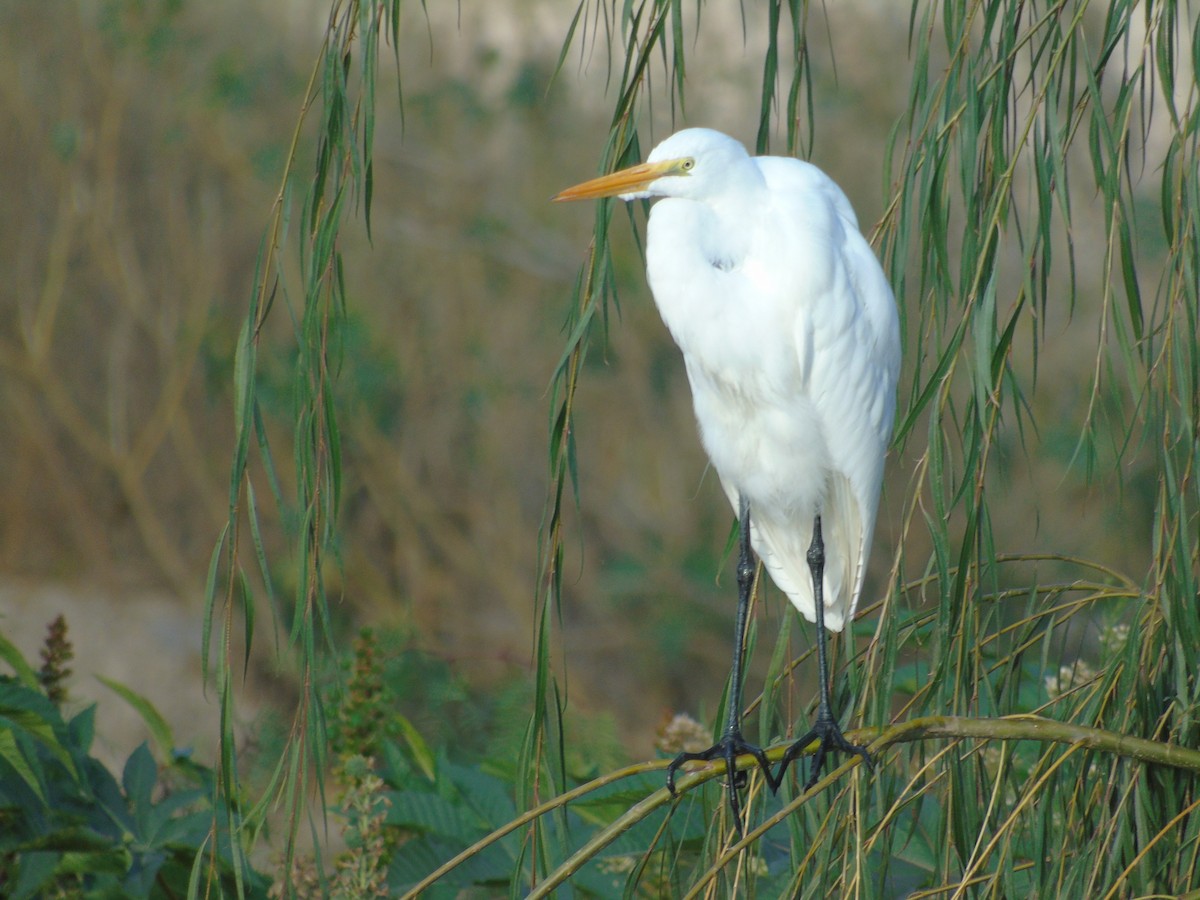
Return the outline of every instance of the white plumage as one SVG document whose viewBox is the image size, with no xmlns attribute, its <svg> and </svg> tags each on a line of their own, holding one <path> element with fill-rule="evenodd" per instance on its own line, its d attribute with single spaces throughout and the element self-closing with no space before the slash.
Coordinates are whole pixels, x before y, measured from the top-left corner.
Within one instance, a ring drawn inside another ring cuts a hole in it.
<svg viewBox="0 0 1200 900">
<path fill-rule="evenodd" d="M 843 191 L 817 167 L 795 158 L 750 157 L 739 142 L 717 131 L 691 127 L 659 143 L 625 187 L 621 198 L 662 197 L 650 212 L 647 242 L 647 278 L 662 318 L 683 353 L 703 444 L 736 513 L 740 493 L 750 501 L 752 544 L 773 580 L 809 620 L 814 621 L 813 588 L 806 561 L 816 513 L 821 515 L 826 547 L 825 626 L 840 631 L 856 609 L 872 540 L 886 448 L 892 430 L 900 354 L 896 306 L 889 286 Z"/>
<path fill-rule="evenodd" d="M 751 157 L 737 140 L 707 128 L 680 130 L 653 149 L 645 163 L 568 189 L 554 199 L 618 196 L 627 199 L 661 197 L 650 212 L 646 249 L 648 280 L 660 314 L 683 354 L 702 441 L 734 510 L 750 518 L 750 542 L 774 581 L 807 619 L 839 632 L 854 613 L 862 588 L 875 523 L 886 450 L 893 424 L 900 355 L 898 317 L 891 289 L 843 191 L 817 167 L 793 158 Z M 812 781 L 828 748 L 856 752 L 870 764 L 866 751 L 845 741 L 831 714 L 823 632 L 820 636 L 821 708 L 814 730 L 789 751 L 777 779 L 772 776 L 761 751 L 743 741 L 733 709 L 726 738 L 704 754 L 680 754 L 668 772 L 672 788 L 674 769 L 689 759 L 725 758 L 732 771 L 735 753 L 755 753 L 774 786 L 803 741 L 820 738 Z M 823 539 L 823 617 L 815 608 L 813 580 L 821 562 L 809 559 L 818 516 Z M 740 645 L 748 580 L 742 591 L 732 691 L 740 705 Z M 730 782 L 730 803 L 737 812 L 736 791 Z"/>
</svg>

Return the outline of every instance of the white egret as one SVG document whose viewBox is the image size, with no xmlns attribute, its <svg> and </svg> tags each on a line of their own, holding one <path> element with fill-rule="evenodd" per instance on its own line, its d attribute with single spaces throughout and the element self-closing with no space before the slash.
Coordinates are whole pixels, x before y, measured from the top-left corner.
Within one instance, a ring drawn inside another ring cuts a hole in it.
<svg viewBox="0 0 1200 900">
<path fill-rule="evenodd" d="M 754 755 L 773 789 L 780 785 L 789 762 L 818 740 L 806 786 L 815 784 L 828 750 L 858 753 L 870 767 L 869 753 L 845 739 L 831 709 L 825 628 L 840 631 L 854 613 L 862 588 L 875 523 L 885 455 L 893 425 L 900 354 L 898 318 L 892 291 L 843 191 L 816 166 L 794 158 L 751 157 L 739 142 L 717 131 L 689 127 L 660 142 L 643 163 L 562 191 L 555 201 L 618 196 L 623 199 L 663 198 L 652 207 L 647 228 L 646 257 L 649 284 L 662 318 L 683 354 L 702 441 L 740 522 L 739 591 L 727 729 L 719 742 L 703 753 L 681 753 L 668 768 L 668 785 L 673 793 L 675 771 L 687 760 L 726 760 L 730 803 L 741 830 L 735 758 L 745 752 Z M 762 750 L 744 740 L 740 728 L 744 630 L 754 570 L 751 544 L 776 584 L 808 620 L 816 622 L 820 697 L 813 728 L 789 748 L 775 777 Z"/>
</svg>

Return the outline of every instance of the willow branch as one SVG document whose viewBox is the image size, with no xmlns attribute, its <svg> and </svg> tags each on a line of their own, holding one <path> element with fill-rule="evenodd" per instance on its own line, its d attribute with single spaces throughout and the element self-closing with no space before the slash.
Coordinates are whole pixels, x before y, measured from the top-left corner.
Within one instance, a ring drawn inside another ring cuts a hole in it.
<svg viewBox="0 0 1200 900">
<path fill-rule="evenodd" d="M 924 717 L 881 729 L 860 729 L 847 736 L 854 743 L 869 743 L 873 755 L 893 745 L 941 738 L 960 739 L 1021 740 L 1077 746 L 1121 757 L 1188 770 L 1200 774 L 1200 751 L 1089 727 L 1074 725 L 1031 715 L 1016 715 L 1000 718 Z M 658 808 L 671 802 L 672 798 L 664 787 L 637 803 L 596 835 L 557 868 L 528 896 L 530 900 L 547 896 L 620 835 Z M 715 863 L 703 883 L 809 798 L 861 763 L 859 757 L 851 757 L 842 766 L 730 847 Z M 681 794 L 700 784 L 725 775 L 725 762 L 719 761 L 699 767 L 677 782 L 677 791 Z M 738 770 L 754 770 L 757 764 L 751 755 L 738 758 Z M 788 745 L 784 744 L 767 751 L 768 759 L 774 763 L 781 759 Z M 637 769 L 644 772 L 649 765 Z"/>
<path fill-rule="evenodd" d="M 952 739 L 1021 740 L 1072 745 L 1153 764 L 1166 765 L 1200 774 L 1200 751 L 1099 729 L 1065 723 L 1032 715 L 1016 715 L 1002 718 L 924 717 L 884 728 L 859 729 L 846 735 L 855 743 L 868 744 L 874 755 L 893 745 L 943 738 Z M 636 764 L 611 772 L 535 807 L 497 829 L 439 867 L 405 893 L 404 898 L 414 898 L 457 867 L 517 829 L 550 812 L 620 780 L 666 768 L 667 759 Z M 674 801 L 665 787 L 645 797 L 594 836 L 529 894 L 530 900 L 547 896 L 624 832 L 656 810 Z M 731 847 L 713 864 L 713 874 L 804 802 L 862 762 L 854 756 Z M 696 766 L 676 782 L 678 795 L 725 774 L 724 761 Z M 738 770 L 757 771 L 757 762 L 748 754 L 737 760 Z M 769 761 L 778 762 L 790 745 L 785 743 L 766 751 Z"/>
</svg>

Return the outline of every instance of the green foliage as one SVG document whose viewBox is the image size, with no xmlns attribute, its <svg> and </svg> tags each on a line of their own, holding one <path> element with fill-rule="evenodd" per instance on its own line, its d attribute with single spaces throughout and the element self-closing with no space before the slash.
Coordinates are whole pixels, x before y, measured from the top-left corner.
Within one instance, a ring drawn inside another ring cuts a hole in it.
<svg viewBox="0 0 1200 900">
<path fill-rule="evenodd" d="M 296 293 L 284 246 L 293 222 L 292 189 L 301 130 L 299 124 L 285 163 L 272 220 L 260 250 L 247 314 L 238 338 L 234 369 L 236 441 L 230 475 L 228 520 L 213 551 L 208 574 L 204 661 L 209 665 L 211 632 L 220 627 L 222 651 L 214 665 L 222 717 L 222 752 L 218 761 L 217 808 L 230 804 L 239 791 L 232 727 L 235 698 L 230 682 L 237 663 L 230 651 L 234 630 L 247 655 L 253 645 L 257 606 L 253 578 L 260 579 L 267 598 L 276 606 L 276 580 L 267 559 L 258 499 L 250 475 L 251 460 L 257 458 L 267 475 L 271 501 L 290 525 L 294 566 L 288 623 L 302 690 L 288 742 L 261 801 L 250 809 L 245 823 L 230 818 L 225 824 L 232 832 L 248 829 L 235 843 L 238 869 L 249 866 L 243 855 L 278 803 L 285 809 L 286 871 L 291 871 L 310 782 L 320 784 L 329 761 L 325 713 L 317 687 L 318 650 L 333 646 L 325 566 L 336 554 L 335 535 L 342 490 L 342 437 L 333 385 L 341 368 L 348 296 L 338 233 L 347 210 L 361 209 L 369 237 L 372 198 L 375 89 L 380 39 L 395 38 L 399 23 L 399 3 L 334 2 L 328 22 L 327 39 L 305 89 L 305 102 L 318 104 L 319 129 L 312 180 L 303 196 L 295 223 L 299 239 Z M 295 495 L 285 500 L 265 426 L 258 390 L 260 341 L 277 298 L 287 305 L 294 330 L 294 362 L 289 371 Z"/>
<path fill-rule="evenodd" d="M 623 782 L 615 785 L 608 776 L 565 793 L 564 798 L 577 800 L 569 806 L 554 800 L 522 816 L 512 802 L 514 782 L 496 775 L 487 763 L 478 768 L 460 766 L 441 760 L 432 780 L 414 776 L 412 768 L 392 772 L 398 791 L 393 794 L 387 822 L 404 830 L 407 836 L 396 853 L 391 873 L 391 886 L 409 896 L 453 897 L 473 888 L 507 892 L 530 879 L 528 854 L 523 848 L 519 829 L 538 816 L 543 816 L 544 838 L 566 854 L 581 850 L 596 831 L 618 820 L 632 803 L 661 786 L 661 772 L 617 770 Z M 704 839 L 703 817 L 691 813 L 649 820 L 623 828 L 621 837 L 590 857 L 590 864 L 573 873 L 572 886 L 590 897 L 619 895 L 632 870 L 650 867 L 649 882 L 660 880 L 664 860 L 673 859 L 681 872 L 696 866 Z"/>
<path fill-rule="evenodd" d="M 697 879 L 674 868 L 686 890 L 814 896 L 888 896 L 918 888 L 977 891 L 995 896 L 1172 892 L 1197 885 L 1196 774 L 1121 763 L 1121 734 L 1191 747 L 1197 742 L 1196 540 L 1197 370 L 1200 76 L 1182 51 L 1191 37 L 1188 16 L 1175 5 L 1112 4 L 1104 14 L 1080 3 L 918 3 L 909 17 L 910 80 L 907 107 L 888 144 L 885 211 L 876 233 L 903 311 L 907 350 L 896 446 L 904 460 L 897 548 L 883 597 L 863 614 L 878 621 L 848 641 L 841 691 L 864 723 L 919 722 L 923 716 L 987 717 L 946 747 L 928 737 L 883 753 L 874 777 L 828 780 L 828 796 L 789 796 L 782 812 L 727 852 L 728 825 L 716 817 L 709 832 L 711 867 Z M 1036 456 L 1041 425 L 1058 425 L 1044 398 L 1085 341 L 1090 397 L 1070 417 L 1074 445 L 1060 478 L 1114 486 L 1113 499 L 1140 486 L 1121 480 L 1126 467 L 1153 471 L 1147 521 L 1128 524 L 1154 534 L 1150 572 L 1124 573 L 1091 547 L 1083 557 L 1062 546 L 1039 546 L 1035 520 L 1061 514 L 1049 493 L 1016 529 L 996 521 L 991 497 L 1009 485 L 1016 461 Z M 652 96 L 683 108 L 684 4 L 581 4 L 609 25 L 609 51 L 622 75 L 603 170 L 641 156 L 633 124 Z M 558 527 L 568 481 L 579 503 L 573 399 L 590 336 L 614 295 L 608 233 L 611 204 L 602 203 L 568 320 L 569 341 L 553 397 L 551 527 L 543 533 L 547 597 L 560 605 L 563 537 Z M 786 127 L 789 149 L 813 145 L 810 5 L 770 3 L 758 145 L 764 149 L 776 116 Z M 758 709 L 763 742 L 784 739 L 811 709 L 790 707 L 794 651 L 784 628 Z M 1041 724 L 1019 717 L 1026 711 L 1105 734 L 1099 751 L 1025 743 L 992 747 L 957 742 L 966 737 L 1037 741 Z M 746 881 L 751 853 L 777 820 L 788 825 L 787 884 Z M 581 862 L 639 817 L 632 817 L 573 857 L 546 840 L 537 846 L 553 872 L 538 893 L 579 872 Z M 552 747 L 570 744 L 555 720 L 560 698 L 548 678 L 532 727 Z M 1101 229 L 1096 234 L 1077 210 L 1099 197 Z M 549 670 L 551 631 L 539 631 L 538 664 Z M 784 15 L 791 21 L 791 53 L 780 53 L 778 34 Z M 663 63 L 658 95 L 648 82 L 649 59 Z M 790 80 L 787 104 L 775 105 L 777 79 Z M 1161 235 L 1143 211 L 1161 205 Z M 1109 853 L 1081 852 L 1100 834 Z"/>
<path fill-rule="evenodd" d="M 375 749 L 374 757 L 344 756 L 336 779 L 347 788 L 337 808 L 350 826 L 351 849 L 334 861 L 333 896 L 356 896 L 346 886 L 348 878 L 365 870 L 358 846 L 372 847 L 375 875 L 365 879 L 379 887 L 379 873 L 385 870 L 388 895 L 413 890 L 440 864 L 455 856 L 458 861 L 427 895 L 454 897 L 464 890 L 503 891 L 529 877 L 521 874 L 525 856 L 517 828 L 530 817 L 519 817 L 514 800 L 522 770 L 513 759 L 521 738 L 509 713 L 528 706 L 528 686 L 520 690 L 520 705 L 498 704 L 490 717 L 477 719 L 474 733 L 447 734 L 443 725 L 440 741 L 427 740 L 403 715 L 385 721 L 375 715 L 375 699 L 398 696 L 383 679 L 379 656 L 363 650 L 371 642 L 360 637 L 354 670 L 341 706 L 345 711 L 332 729 L 335 743 L 349 753 L 356 745 Z M 598 825 L 608 824 L 622 814 L 630 799 L 646 792 L 659 781 L 658 775 L 606 789 L 587 785 L 587 799 L 573 805 L 561 819 L 549 819 L 550 838 L 563 848 L 578 849 Z M 655 827 L 648 823 L 615 845 L 575 880 L 578 888 L 600 897 L 620 889 L 633 849 L 654 836 Z M 579 775 L 612 765 L 605 748 L 611 740 L 601 726 L 567 768 Z M 438 697 L 437 680 L 425 681 L 425 697 Z M 694 817 L 686 828 L 693 840 L 699 832 Z M 373 673 L 363 667 L 367 659 L 375 660 Z M 678 817 L 674 828 L 683 828 L 687 817 Z M 670 834 L 667 839 L 683 841 L 684 835 Z"/>
<path fill-rule="evenodd" d="M 377 644 L 372 630 L 364 627 L 355 643 L 353 663 L 344 697 L 338 705 L 338 720 L 330 735 L 331 749 L 338 759 L 379 757 L 384 741 L 397 735 L 402 730 L 398 720 L 394 718 L 395 696 L 388 690 L 377 656 Z"/>
<path fill-rule="evenodd" d="M 75 897 L 173 898 L 186 895 L 195 876 L 193 864 L 202 847 L 214 846 L 212 880 L 225 893 L 236 891 L 227 831 L 212 832 L 212 771 L 190 759 L 187 753 L 170 748 L 167 762 L 161 766 L 145 743 L 138 747 L 125 762 L 119 781 L 90 754 L 97 706 L 91 705 L 67 719 L 63 717 L 65 622 L 61 616 L 52 625 L 43 656 L 54 661 L 55 678 L 48 680 L 44 692 L 10 676 L 0 676 L 0 892 L 8 898 Z M 265 897 L 266 879 L 251 870 L 244 873 L 243 891 L 249 897 Z M 135 708 L 163 720 L 143 699 L 124 688 L 123 692 L 139 701 Z"/>
<path fill-rule="evenodd" d="M 326 708 L 337 710 L 328 727 L 334 757 L 332 772 L 338 795 L 331 806 L 348 848 L 327 863 L 324 875 L 313 859 L 301 858 L 271 889 L 272 896 L 345 897 L 393 896 L 412 887 L 441 862 L 466 850 L 472 858 L 437 885 L 431 896 L 456 896 L 457 891 L 474 887 L 487 891 L 510 884 L 520 867 L 521 839 L 513 833 L 520 769 L 515 760 L 522 738 L 520 715 L 529 707 L 529 686 L 519 680 L 486 693 L 469 691 L 448 666 L 413 649 L 401 634 L 362 629 L 347 665 L 347 678 L 329 682 L 324 699 Z M 596 792 L 564 817 L 567 828 L 554 836 L 564 846 L 578 847 L 598 823 L 607 823 L 621 813 L 627 798 L 648 789 L 649 780 L 630 790 Z M 580 722 L 590 736 L 567 764 L 574 780 L 581 781 L 613 765 L 611 724 Z M 608 893 L 625 877 L 618 858 L 636 844 L 625 841 L 579 881 L 594 893 Z M 473 852 L 473 845 L 508 824 L 508 834 Z"/>
<path fill-rule="evenodd" d="M 434 748 L 444 748 L 455 762 L 467 762 L 491 755 L 500 760 L 514 752 L 520 729 L 511 723 L 514 713 L 527 704 L 526 687 L 519 678 L 491 684 L 486 692 L 471 687 L 452 665 L 417 648 L 413 637 L 399 630 L 362 628 L 354 642 L 352 656 L 341 679 L 331 680 L 324 694 L 324 704 L 335 712 L 329 727 L 330 746 L 336 761 L 357 756 L 382 759 L 385 744 L 400 745 L 426 775 L 432 771 Z"/>
<path fill-rule="evenodd" d="M 880 162 L 884 212 L 873 234 L 902 307 L 906 354 L 889 499 L 892 531 L 876 540 L 876 556 L 895 548 L 860 622 L 842 642 L 837 704 L 867 725 L 879 763 L 869 778 L 850 760 L 811 791 L 766 798 L 752 776 L 751 831 L 737 842 L 707 769 L 682 780 L 677 803 L 662 789 L 658 762 L 583 779 L 575 755 L 585 736 L 569 708 L 562 636 L 569 623 L 571 517 L 581 510 L 587 478 L 578 400 L 597 350 L 609 339 L 621 280 L 609 240 L 613 203 L 597 203 L 595 232 L 564 314 L 565 341 L 548 395 L 548 491 L 540 538 L 530 707 L 517 751 L 466 765 L 408 717 L 389 719 L 374 657 L 361 659 L 336 740 L 358 852 L 346 878 L 373 893 L 385 862 L 391 890 L 549 892 L 568 880 L 581 894 L 881 896 L 920 892 L 1001 896 L 1116 896 L 1181 892 L 1200 884 L 1200 822 L 1194 747 L 1200 738 L 1197 500 L 1200 402 L 1196 335 L 1200 293 L 1200 78 L 1194 25 L 1181 5 L 993 0 L 948 5 L 914 0 L 908 18 L 906 100 Z M 262 800 L 244 820 L 227 817 L 239 869 L 277 803 L 285 810 L 289 868 L 311 782 L 326 769 L 329 710 L 312 677 L 331 642 L 328 582 L 343 486 L 338 383 L 351 330 L 339 229 L 356 202 L 370 234 L 377 47 L 399 33 L 398 3 L 335 2 L 307 96 L 318 116 L 314 174 L 293 210 L 298 126 L 240 338 L 233 375 L 237 404 L 228 519 L 209 571 L 209 617 L 222 628 L 216 675 L 224 722 L 218 796 L 238 796 L 232 736 L 232 647 L 253 641 L 256 581 L 275 599 L 249 460 L 262 465 L 271 500 L 293 520 L 290 637 L 304 685 L 287 748 Z M 614 105 L 607 140 L 595 142 L 604 171 L 641 159 L 651 106 L 680 113 L 705 18 L 682 0 L 582 0 L 558 62 L 587 36 L 606 35 Z M 813 148 L 819 128 L 812 50 L 820 41 L 815 4 L 767 3 L 757 146 L 782 130 L 789 153 Z M 296 344 L 291 386 L 295 493 L 285 500 L 262 420 L 260 337 L 277 300 L 288 306 Z M 761 743 L 786 741 L 812 712 L 799 673 L 810 664 L 802 628 L 780 627 L 762 697 L 752 704 Z M 1099 492 L 1104 516 L 1122 520 L 1125 547 L 1090 546 L 1078 490 Z M 1026 477 L 1032 505 L 1015 516 L 995 501 Z M 284 266 L 280 249 L 291 226 L 299 232 L 298 276 Z M 747 652 L 767 634 L 760 603 Z"/>
</svg>

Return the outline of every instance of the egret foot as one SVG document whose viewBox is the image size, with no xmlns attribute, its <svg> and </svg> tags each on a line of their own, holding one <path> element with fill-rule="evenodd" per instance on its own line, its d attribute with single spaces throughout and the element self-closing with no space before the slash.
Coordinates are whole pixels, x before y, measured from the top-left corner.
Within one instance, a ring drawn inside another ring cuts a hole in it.
<svg viewBox="0 0 1200 900">
<path fill-rule="evenodd" d="M 729 729 L 716 744 L 704 751 L 696 753 L 682 752 L 677 755 L 667 768 L 667 786 L 670 793 L 675 796 L 675 772 L 685 763 L 691 761 L 709 762 L 721 758 L 726 762 L 728 800 L 735 825 L 739 836 L 743 834 L 740 799 L 738 791 L 746 785 L 746 772 L 737 770 L 736 765 L 737 756 L 749 754 L 754 757 L 773 791 L 778 783 L 773 778 L 770 765 L 762 749 L 745 741 L 738 729 Z"/>
<path fill-rule="evenodd" d="M 809 790 L 814 786 L 819 778 L 827 753 L 832 750 L 860 755 L 868 771 L 873 771 L 873 762 L 866 747 L 850 743 L 844 736 L 836 721 L 832 717 L 819 714 L 811 730 L 791 745 L 783 756 L 778 775 L 771 784 L 773 790 L 777 790 L 782 783 L 787 769 L 792 760 L 799 758 L 815 740 L 819 742 L 810 765 L 809 776 L 804 785 L 804 790 Z"/>
</svg>

